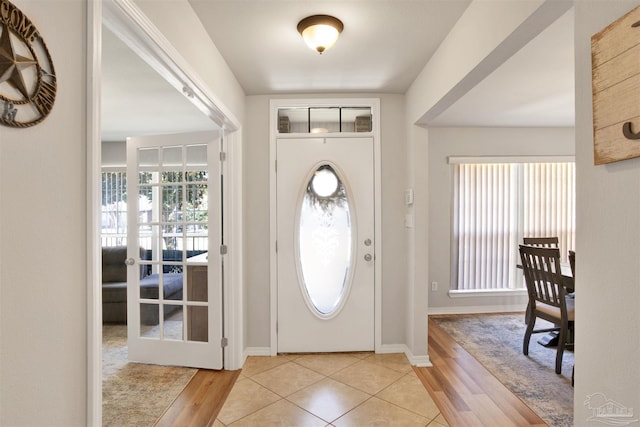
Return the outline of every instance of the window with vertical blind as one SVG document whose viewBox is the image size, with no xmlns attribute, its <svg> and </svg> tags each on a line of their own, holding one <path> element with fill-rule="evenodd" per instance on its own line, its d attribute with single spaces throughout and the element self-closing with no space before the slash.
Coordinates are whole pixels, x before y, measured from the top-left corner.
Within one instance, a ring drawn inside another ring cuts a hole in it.
<svg viewBox="0 0 640 427">
<path fill-rule="evenodd" d="M 567 261 L 568 250 L 574 250 L 575 214 L 575 170 L 573 161 L 556 161 L 521 158 L 493 159 L 449 158 L 453 168 L 453 220 L 452 289 L 460 291 L 523 289 L 522 272 L 515 267 L 519 262 L 519 246 L 524 236 L 558 236 L 562 260 Z"/>
</svg>

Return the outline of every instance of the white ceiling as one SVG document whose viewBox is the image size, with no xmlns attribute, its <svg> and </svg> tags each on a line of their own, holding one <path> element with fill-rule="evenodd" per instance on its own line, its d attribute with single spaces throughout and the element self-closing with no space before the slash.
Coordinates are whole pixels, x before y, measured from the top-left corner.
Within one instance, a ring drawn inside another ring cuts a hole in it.
<svg viewBox="0 0 640 427">
<path fill-rule="evenodd" d="M 574 64 L 573 9 L 570 9 L 537 37 L 481 82 L 447 110 L 429 123 L 432 126 L 489 126 L 538 127 L 572 127 L 574 123 Z"/>
<path fill-rule="evenodd" d="M 285 1 L 281 0 L 189 0 L 207 31 L 248 95 L 294 92 L 371 92 L 404 93 L 469 4 L 469 0 L 442 0 L 436 1 L 392 0 Z M 328 14 L 339 18 L 344 24 L 344 29 L 336 45 L 321 55 L 308 48 L 297 31 L 297 23 L 302 19 L 313 14 Z"/>
<path fill-rule="evenodd" d="M 103 26 L 103 41 L 102 52 L 103 58 L 102 75 L 101 124 L 103 141 L 124 141 L 126 137 L 153 134 L 162 134 L 215 129 L 214 123 L 202 113 L 183 95 L 162 78 L 145 62 L 110 31 L 107 27 Z"/>
<path fill-rule="evenodd" d="M 326 93 L 404 93 L 467 6 L 470 0 L 354 0 L 327 1 L 295 0 L 189 0 L 219 50 L 247 94 Z M 574 115 L 573 12 L 569 11 L 504 64 L 428 125 L 434 126 L 573 126 Z M 120 140 L 133 135 L 211 129 L 213 124 L 180 93 L 163 80 L 106 29 L 103 48 L 103 140 Z M 322 55 L 313 52 L 303 42 L 296 29 L 299 20 L 311 14 L 333 14 L 344 22 L 345 28 L 336 45 Z"/>
</svg>

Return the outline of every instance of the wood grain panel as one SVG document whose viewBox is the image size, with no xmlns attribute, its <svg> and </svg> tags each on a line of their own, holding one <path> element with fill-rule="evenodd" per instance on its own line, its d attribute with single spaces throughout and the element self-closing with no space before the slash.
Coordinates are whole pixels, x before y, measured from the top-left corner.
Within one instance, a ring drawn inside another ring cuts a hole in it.
<svg viewBox="0 0 640 427">
<path fill-rule="evenodd" d="M 632 136 L 628 137 L 623 132 L 624 123 L 632 122 L 632 133 L 640 132 L 640 125 L 636 120 L 640 115 L 640 5 L 590 38 L 591 39 L 592 61 L 592 91 L 594 139 L 594 163 L 598 165 L 640 156 L 640 140 Z"/>
<path fill-rule="evenodd" d="M 618 123 L 622 124 L 630 118 L 640 115 L 640 74 L 637 74 L 632 77 L 616 84 L 605 90 L 593 94 L 594 126 L 597 130 Z M 638 63 L 640 69 L 640 60 Z"/>
<path fill-rule="evenodd" d="M 632 29 L 632 25 L 640 20 L 640 7 L 632 10 L 593 36 L 591 40 L 592 50 L 592 66 L 597 67 L 628 50 L 639 43 L 635 34 L 628 30 Z M 635 30 L 640 30 L 636 27 Z"/>
<path fill-rule="evenodd" d="M 594 145 L 594 162 L 596 165 L 610 163 L 616 161 L 640 157 L 640 140 L 630 140 L 625 137 L 622 132 L 623 123 L 622 122 L 603 128 L 594 130 L 594 138 L 598 141 L 597 150 Z M 634 132 L 640 130 L 640 115 L 628 119 L 633 125 Z"/>
<path fill-rule="evenodd" d="M 609 61 L 597 67 L 593 68 L 592 75 L 592 82 L 594 93 L 602 91 L 618 83 L 634 76 L 640 73 L 640 43 L 624 54 L 613 58 Z"/>
</svg>

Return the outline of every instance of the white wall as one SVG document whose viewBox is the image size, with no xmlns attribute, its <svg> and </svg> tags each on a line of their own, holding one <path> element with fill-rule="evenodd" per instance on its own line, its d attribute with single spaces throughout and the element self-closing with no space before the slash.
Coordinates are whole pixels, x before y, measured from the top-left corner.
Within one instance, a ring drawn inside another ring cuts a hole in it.
<svg viewBox="0 0 640 427">
<path fill-rule="evenodd" d="M 43 123 L 27 129 L 0 128 L 0 283 L 0 426 L 85 426 L 86 399 L 86 258 L 85 243 L 86 205 L 85 144 L 86 78 L 85 74 L 86 6 L 84 0 L 14 0 L 14 4 L 32 20 L 42 35 L 52 56 L 57 77 L 57 96 L 52 112 Z"/>
<path fill-rule="evenodd" d="M 407 311 L 408 273 L 407 230 L 404 225 L 406 209 L 404 198 L 404 190 L 409 188 L 406 162 L 408 145 L 405 130 L 404 95 L 380 95 L 381 103 L 381 122 L 382 226 L 382 344 L 407 344 L 407 336 L 404 315 Z M 412 350 L 413 355 L 417 356 L 426 354 L 426 347 Z"/>
<path fill-rule="evenodd" d="M 428 187 L 428 167 L 424 167 L 428 162 L 428 142 L 429 134 L 427 129 L 409 123 L 405 123 L 408 144 L 407 157 L 405 162 L 409 183 L 414 192 L 414 204 L 406 209 L 408 215 L 413 218 L 414 225 L 412 229 L 407 229 L 407 267 L 408 271 L 407 306 L 405 317 L 407 336 L 407 343 L 413 354 L 423 354 L 427 349 L 427 334 L 428 294 L 427 288 L 428 266 L 428 244 L 429 240 L 428 227 L 428 206 L 429 202 Z M 423 362 L 429 364 L 428 356 L 425 355 Z"/>
<path fill-rule="evenodd" d="M 247 316 L 246 322 L 248 347 L 268 347 L 270 338 L 269 228 L 269 104 L 270 96 L 247 96 L 244 157 L 245 255 L 246 310 Z M 376 94 L 350 95 L 346 97 L 381 98 L 382 198 L 382 251 L 382 344 L 406 344 L 404 314 L 406 309 L 407 275 L 407 252 L 404 222 L 404 207 L 403 190 L 407 188 L 406 159 L 406 142 L 403 125 L 403 95 L 380 95 Z M 313 95 L 283 96 L 279 98 L 344 98 L 345 95 Z"/>
<path fill-rule="evenodd" d="M 28 129 L 0 128 L 0 284 L 0 426 L 84 426 L 87 422 L 87 314 L 86 187 L 86 111 L 86 77 L 87 3 L 83 0 L 14 0 L 15 4 L 33 21 L 44 38 L 54 60 L 58 92 L 53 111 L 43 123 Z M 148 10 L 169 39 L 210 86 L 230 114 L 241 121 L 244 114 L 244 93 L 213 45 L 205 43 L 201 27 L 185 23 L 197 18 L 185 0 L 157 3 Z"/>
<path fill-rule="evenodd" d="M 245 173 L 244 180 L 244 228 L 245 268 L 244 274 L 245 282 L 245 313 L 246 347 L 257 347 L 268 348 L 270 344 L 270 231 L 269 138 L 269 97 L 263 96 L 247 97 L 246 108 L 247 125 L 244 131 L 244 146 L 243 169 Z"/>
<path fill-rule="evenodd" d="M 616 1 L 580 0 L 575 3 L 576 103 L 577 214 L 576 261 L 576 365 L 575 369 L 574 414 L 575 425 L 586 425 L 587 418 L 592 414 L 584 404 L 590 394 L 599 393 L 627 408 L 632 408 L 637 420 L 640 408 L 640 244 L 640 158 L 594 167 L 591 91 L 591 64 L 590 37 L 639 4 L 635 1 L 621 0 Z"/>
<path fill-rule="evenodd" d="M 429 313 L 437 313 L 492 310 L 501 306 L 526 306 L 527 296 L 516 297 L 494 297 L 450 298 L 447 293 L 451 288 L 451 265 L 452 173 L 452 167 L 448 163 L 448 156 L 563 155 L 574 155 L 575 136 L 573 128 L 429 128 L 429 152 L 428 156 L 429 182 L 429 282 L 438 281 L 438 291 L 429 291 Z"/>
<path fill-rule="evenodd" d="M 126 168 L 126 141 L 103 141 L 101 145 L 101 165 L 104 167 L 113 167 Z"/>
</svg>

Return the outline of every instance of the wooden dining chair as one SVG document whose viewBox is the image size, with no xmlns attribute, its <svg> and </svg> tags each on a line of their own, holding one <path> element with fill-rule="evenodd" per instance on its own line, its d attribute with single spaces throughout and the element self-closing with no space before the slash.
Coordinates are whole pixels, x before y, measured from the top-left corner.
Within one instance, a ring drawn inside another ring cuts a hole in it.
<svg viewBox="0 0 640 427">
<path fill-rule="evenodd" d="M 573 332 L 575 315 L 575 308 L 574 299 L 566 298 L 566 293 L 563 283 L 561 271 L 559 249 L 520 245 L 519 249 L 529 298 L 529 309 L 530 318 L 525 333 L 523 343 L 523 354 L 528 355 L 531 334 L 555 331 L 559 331 L 559 338 L 557 348 L 555 373 L 561 374 L 563 353 L 569 334 Z M 554 324 L 553 327 L 542 329 L 534 329 L 537 318 L 546 320 Z"/>
<path fill-rule="evenodd" d="M 555 248 L 559 248 L 559 239 L 556 235 L 552 237 L 524 237 L 522 242 L 526 245 L 540 247 Z"/>
<path fill-rule="evenodd" d="M 556 236 L 551 236 L 547 237 L 523 237 L 523 244 L 536 247 L 559 248 L 559 238 Z M 530 308 L 528 305 L 525 315 L 525 321 L 528 325 L 531 315 L 530 314 Z"/>
</svg>

